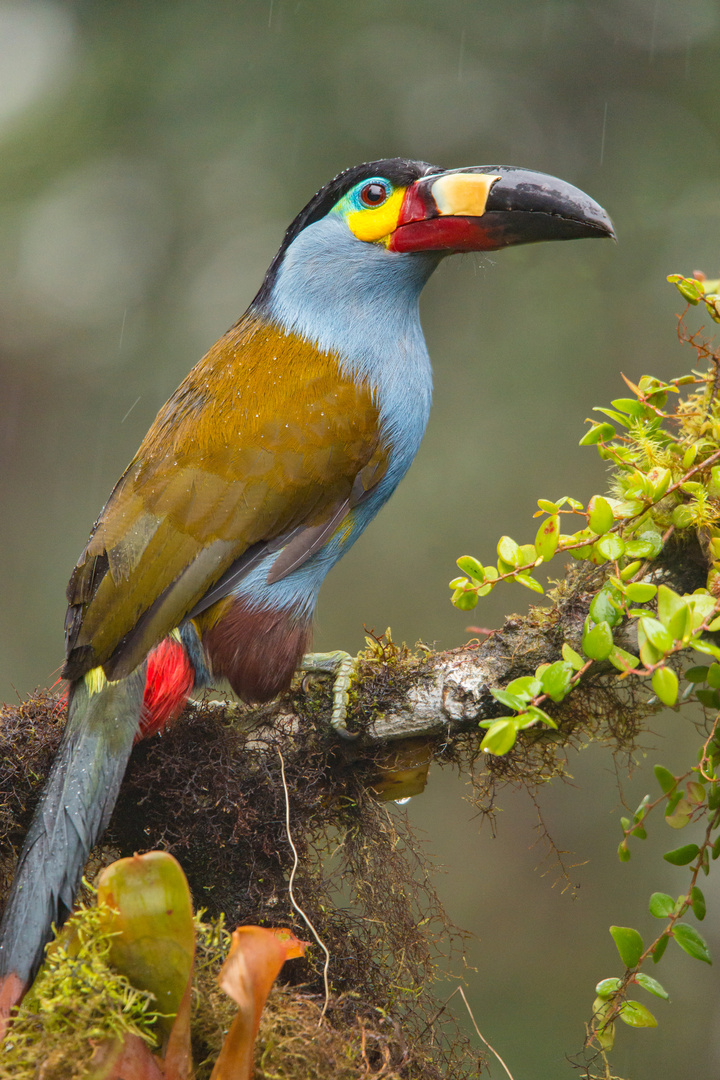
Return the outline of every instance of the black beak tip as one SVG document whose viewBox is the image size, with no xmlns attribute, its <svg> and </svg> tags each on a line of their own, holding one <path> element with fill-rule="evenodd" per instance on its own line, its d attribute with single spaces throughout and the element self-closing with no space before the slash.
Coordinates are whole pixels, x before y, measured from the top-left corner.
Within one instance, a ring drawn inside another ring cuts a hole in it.
<svg viewBox="0 0 720 1080">
<path fill-rule="evenodd" d="M 531 237 L 542 238 L 543 227 L 540 219 L 545 219 L 549 239 L 602 238 L 617 239 L 612 221 L 602 206 L 580 189 L 555 177 L 514 167 L 499 167 L 497 171 L 500 180 L 491 187 L 487 203 L 488 211 L 506 211 L 524 219 Z"/>
</svg>

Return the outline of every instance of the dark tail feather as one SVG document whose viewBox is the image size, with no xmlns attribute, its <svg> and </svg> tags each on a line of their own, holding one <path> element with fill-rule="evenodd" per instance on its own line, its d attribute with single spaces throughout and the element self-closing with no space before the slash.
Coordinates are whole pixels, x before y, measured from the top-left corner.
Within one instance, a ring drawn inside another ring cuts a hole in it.
<svg viewBox="0 0 720 1080">
<path fill-rule="evenodd" d="M 18 1001 L 38 970 L 54 922 L 59 927 L 69 915 L 89 852 L 104 830 L 112 813 L 139 723 L 146 675 L 144 664 L 127 678 L 90 693 L 83 679 L 71 687 L 68 720 L 61 743 L 22 850 L 0 928 L 0 1034 L 9 1008 Z"/>
</svg>

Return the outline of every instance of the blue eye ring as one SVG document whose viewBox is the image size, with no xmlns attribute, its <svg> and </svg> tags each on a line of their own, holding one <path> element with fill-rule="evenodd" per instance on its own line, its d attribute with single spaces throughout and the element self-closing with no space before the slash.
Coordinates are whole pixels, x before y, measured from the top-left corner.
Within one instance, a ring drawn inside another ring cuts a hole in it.
<svg viewBox="0 0 720 1080">
<path fill-rule="evenodd" d="M 389 197 L 389 192 L 387 184 L 378 180 L 371 180 L 363 185 L 358 194 L 359 202 L 366 208 L 370 209 L 375 208 L 383 204 Z"/>
</svg>

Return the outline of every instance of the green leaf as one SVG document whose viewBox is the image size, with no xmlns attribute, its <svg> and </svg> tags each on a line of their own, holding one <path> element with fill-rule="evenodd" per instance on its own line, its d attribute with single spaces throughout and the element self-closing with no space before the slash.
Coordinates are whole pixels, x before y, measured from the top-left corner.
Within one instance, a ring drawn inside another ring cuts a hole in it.
<svg viewBox="0 0 720 1080">
<path fill-rule="evenodd" d="M 567 643 L 563 643 L 562 648 L 562 655 L 564 660 L 571 664 L 576 671 L 581 670 L 585 663 L 581 656 L 570 647 Z"/>
<path fill-rule="evenodd" d="M 641 558 L 650 558 L 653 554 L 653 545 L 646 541 L 640 540 L 635 540 L 627 542 L 625 554 L 631 559 Z"/>
<path fill-rule="evenodd" d="M 710 665 L 709 669 L 705 669 L 707 674 L 707 681 L 710 687 L 717 689 L 720 688 L 720 664 L 714 663 Z"/>
<path fill-rule="evenodd" d="M 657 591 L 657 586 L 648 583 L 638 582 L 632 582 L 625 588 L 625 593 L 628 599 L 634 603 L 645 603 L 653 599 Z"/>
<path fill-rule="evenodd" d="M 468 576 L 479 581 L 484 581 L 484 569 L 482 565 L 478 560 L 471 556 L 462 556 L 455 561 L 462 572 Z"/>
<path fill-rule="evenodd" d="M 705 590 L 699 590 L 694 593 L 687 599 L 692 603 L 693 611 L 693 625 L 697 630 L 703 622 L 714 614 L 716 605 L 715 597 Z"/>
<path fill-rule="evenodd" d="M 612 527 L 614 523 L 614 517 L 612 508 L 605 498 L 599 495 L 595 495 L 590 501 L 588 505 L 589 513 L 588 522 L 589 528 L 593 530 L 596 534 L 601 536 L 607 533 Z"/>
<path fill-rule="evenodd" d="M 676 923 L 673 929 L 672 934 L 679 946 L 689 955 L 694 958 L 712 965 L 712 961 L 706 941 L 695 928 L 685 923 Z"/>
<path fill-rule="evenodd" d="M 651 412 L 643 403 L 636 399 L 626 398 L 620 398 L 612 401 L 611 404 L 616 408 L 636 418 L 647 415 Z"/>
<path fill-rule="evenodd" d="M 604 1053 L 608 1053 L 613 1050 L 615 1038 L 615 1026 L 613 1022 L 609 1022 L 603 1026 L 599 1025 L 594 1032 L 594 1036 Z"/>
<path fill-rule="evenodd" d="M 697 856 L 700 850 L 697 844 L 688 844 L 664 853 L 663 858 L 673 865 L 682 866 L 690 864 Z"/>
<path fill-rule="evenodd" d="M 620 577 L 622 581 L 627 581 L 634 576 L 636 572 L 640 569 L 641 562 L 638 560 L 632 562 L 622 569 L 620 573 Z M 630 546 L 626 544 L 626 555 L 627 553 L 627 547 Z"/>
<path fill-rule="evenodd" d="M 520 549 L 518 544 L 508 536 L 502 536 L 498 542 L 497 547 L 497 551 L 500 558 L 511 567 L 516 567 L 520 565 Z"/>
<path fill-rule="evenodd" d="M 705 788 L 700 782 L 690 780 L 686 786 L 687 797 L 689 801 L 697 806 L 702 805 L 705 800 Z"/>
<path fill-rule="evenodd" d="M 703 921 L 706 915 L 706 904 L 704 896 L 701 890 L 698 886 L 693 886 L 691 893 L 691 906 L 694 914 L 698 921 Z"/>
<path fill-rule="evenodd" d="M 670 917 L 675 912 L 675 902 L 672 897 L 667 894 L 659 892 L 655 892 L 650 896 L 649 907 L 650 912 L 654 917 L 662 919 Z"/>
<path fill-rule="evenodd" d="M 602 558 L 608 561 L 614 561 L 620 558 L 625 552 L 625 544 L 619 537 L 614 534 L 607 534 L 599 539 L 594 546 L 594 550 L 600 554 Z"/>
<path fill-rule="evenodd" d="M 532 709 L 532 707 L 527 711 L 522 712 L 515 717 L 513 719 L 516 725 L 517 730 L 523 730 L 536 724 L 538 719 L 537 710 Z"/>
<path fill-rule="evenodd" d="M 609 998 L 620 989 L 621 984 L 621 980 L 615 977 L 611 977 L 602 980 L 598 983 L 595 989 L 597 996 L 605 1000 Z"/>
<path fill-rule="evenodd" d="M 663 624 L 667 626 L 669 620 L 677 611 L 686 606 L 684 598 L 662 583 L 658 588 L 657 598 L 658 608 L 658 618 Z"/>
<path fill-rule="evenodd" d="M 556 514 L 559 509 L 559 504 L 548 500 L 538 499 L 537 502 L 539 508 L 549 514 Z"/>
<path fill-rule="evenodd" d="M 716 709 L 720 708 L 720 695 L 718 690 L 702 689 L 696 689 L 696 696 L 699 702 L 709 709 Z"/>
<path fill-rule="evenodd" d="M 662 654 L 666 654 L 672 647 L 673 641 L 665 627 L 658 620 L 646 615 L 642 617 L 638 620 L 638 628 L 645 636 L 652 646 Z"/>
<path fill-rule="evenodd" d="M 532 676 L 523 676 L 510 682 L 505 689 L 506 693 L 521 698 L 523 702 L 527 702 L 538 695 L 542 692 L 542 685 L 539 679 Z"/>
<path fill-rule="evenodd" d="M 500 720 L 512 720 L 514 723 L 517 719 L 517 715 L 503 715 L 492 719 L 482 720 L 478 722 L 478 726 L 484 729 L 488 729 Z"/>
<path fill-rule="evenodd" d="M 640 646 L 640 657 L 643 663 L 649 667 L 653 666 L 662 659 L 662 654 L 648 642 L 643 633 L 639 630 L 638 639 Z"/>
<path fill-rule="evenodd" d="M 451 598 L 453 605 L 459 610 L 466 611 L 471 610 L 477 606 L 478 600 L 478 595 L 473 591 L 467 591 L 458 589 Z"/>
<path fill-rule="evenodd" d="M 557 729 L 558 725 L 544 710 L 535 705 L 529 705 L 525 714 L 526 715 L 534 720 L 539 720 L 545 725 L 553 729 Z"/>
<path fill-rule="evenodd" d="M 667 814 L 672 812 L 682 797 L 682 791 L 676 789 L 672 794 L 668 796 L 668 804 L 665 813 Z"/>
<path fill-rule="evenodd" d="M 668 769 L 658 764 L 654 766 L 654 774 L 662 790 L 666 795 L 670 794 L 675 790 L 677 782 L 676 778 Z"/>
<path fill-rule="evenodd" d="M 542 594 L 544 593 L 544 589 L 541 583 L 527 573 L 518 573 L 514 579 L 517 583 L 521 584 L 526 587 L 537 593 Z"/>
<path fill-rule="evenodd" d="M 528 566 L 533 566 L 537 563 L 538 555 L 534 544 L 524 544 L 519 547 L 521 558 L 521 565 Z"/>
<path fill-rule="evenodd" d="M 674 671 L 666 666 L 658 669 L 653 673 L 651 682 L 654 691 L 661 702 L 667 706 L 671 706 L 676 703 L 678 694 L 678 680 Z"/>
<path fill-rule="evenodd" d="M 693 649 L 707 655 L 711 655 L 720 660 L 720 647 L 717 646 L 712 642 L 706 639 L 694 639 L 692 645 Z"/>
<path fill-rule="evenodd" d="M 586 528 L 578 531 L 571 535 L 565 543 L 578 543 L 583 540 L 592 538 L 595 534 L 591 530 Z M 593 545 L 589 543 L 573 549 L 569 552 L 574 559 L 586 559 L 591 552 Z"/>
<path fill-rule="evenodd" d="M 595 623 L 599 623 L 605 621 L 612 627 L 621 622 L 623 618 L 623 613 L 613 601 L 610 590 L 606 588 L 602 588 L 593 599 L 589 607 L 589 614 Z"/>
<path fill-rule="evenodd" d="M 669 938 L 666 934 L 659 939 L 652 952 L 653 963 L 657 964 L 663 956 L 668 944 Z"/>
<path fill-rule="evenodd" d="M 643 952 L 643 939 L 637 930 L 628 927 L 610 926 L 610 932 L 614 940 L 623 964 L 628 968 L 634 968 L 638 963 Z"/>
<path fill-rule="evenodd" d="M 689 505 L 685 504 L 678 504 L 674 509 L 672 513 L 672 521 L 675 526 L 682 529 L 692 526 L 695 520 L 693 511 Z"/>
<path fill-rule="evenodd" d="M 669 804 L 665 814 L 665 820 L 667 825 L 678 830 L 688 826 L 695 808 L 691 802 L 682 795 L 677 801 L 671 800 L 672 806 Z"/>
<path fill-rule="evenodd" d="M 699 301 L 704 295 L 704 291 L 701 283 L 694 279 L 679 276 L 679 280 L 674 280 L 673 283 L 686 301 L 690 304 L 697 305 Z M 672 275 L 673 279 L 678 276 Z"/>
<path fill-rule="evenodd" d="M 619 844 L 618 849 L 618 857 L 621 862 L 625 862 L 630 861 L 631 855 L 630 851 L 627 844 L 627 840 L 625 839 Z"/>
<path fill-rule="evenodd" d="M 593 411 L 597 411 L 607 416 L 612 420 L 626 427 L 628 426 L 628 422 L 625 416 L 617 410 L 613 410 L 605 407 L 593 407 Z"/>
<path fill-rule="evenodd" d="M 684 674 L 684 678 L 691 683 L 701 683 L 706 681 L 710 667 L 703 665 L 697 665 L 686 670 Z"/>
<path fill-rule="evenodd" d="M 513 694 L 504 689 L 491 688 L 491 693 L 496 700 L 510 708 L 519 711 L 525 708 L 526 701 L 520 697 Z"/>
<path fill-rule="evenodd" d="M 643 820 L 646 815 L 649 803 L 650 803 L 650 795 L 646 794 L 641 801 L 636 810 L 633 819 L 636 822 Z"/>
<path fill-rule="evenodd" d="M 513 746 L 517 737 L 517 724 L 514 719 L 502 719 L 494 722 L 488 730 L 481 743 L 481 750 L 499 756 L 506 754 Z"/>
<path fill-rule="evenodd" d="M 610 661 L 619 671 L 624 672 L 637 668 L 639 661 L 638 657 L 616 646 L 612 650 L 609 656 Z"/>
<path fill-rule="evenodd" d="M 549 561 L 554 555 L 558 545 L 560 526 L 559 514 L 555 513 L 542 522 L 537 532 L 535 540 L 535 548 L 538 556 L 545 561 Z"/>
<path fill-rule="evenodd" d="M 588 629 L 588 619 L 586 622 L 582 642 L 582 647 L 585 655 L 591 659 L 602 661 L 608 658 L 613 648 L 612 630 L 606 621 L 600 622 L 591 629 Z"/>
<path fill-rule="evenodd" d="M 644 973 L 640 972 L 635 976 L 635 981 L 647 991 L 665 1000 L 669 1000 L 669 995 L 658 981 Z"/>
<path fill-rule="evenodd" d="M 649 472 L 648 476 L 651 486 L 651 496 L 655 502 L 659 501 L 666 493 L 672 480 L 672 472 L 667 468 L 656 467 Z"/>
<path fill-rule="evenodd" d="M 620 1007 L 618 1015 L 623 1022 L 632 1027 L 639 1028 L 657 1027 L 657 1021 L 651 1012 L 642 1003 L 632 1000 L 626 1000 Z"/>
<path fill-rule="evenodd" d="M 644 528 L 637 534 L 635 539 L 629 542 L 626 546 L 626 554 L 632 558 L 643 558 L 654 557 L 659 554 L 662 549 L 663 545 L 662 535 L 655 529 L 651 528 Z"/>
<path fill-rule="evenodd" d="M 668 620 L 665 624 L 668 632 L 674 641 L 688 641 L 692 633 L 692 612 L 689 604 L 683 604 Z"/>
<path fill-rule="evenodd" d="M 562 701 L 569 691 L 574 669 L 572 665 L 565 661 L 556 661 L 543 670 L 541 679 L 543 690 L 556 702 Z"/>
<path fill-rule="evenodd" d="M 611 424 L 602 422 L 592 426 L 579 442 L 579 446 L 584 446 L 597 444 L 601 442 L 608 442 L 617 435 L 615 429 Z"/>
</svg>

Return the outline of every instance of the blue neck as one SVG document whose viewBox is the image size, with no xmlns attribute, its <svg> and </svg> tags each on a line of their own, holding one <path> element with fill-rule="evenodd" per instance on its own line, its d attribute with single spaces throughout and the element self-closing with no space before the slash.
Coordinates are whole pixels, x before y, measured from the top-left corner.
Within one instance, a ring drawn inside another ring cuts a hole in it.
<svg viewBox="0 0 720 1080">
<path fill-rule="evenodd" d="M 327 572 L 359 536 L 397 486 L 417 453 L 429 416 L 432 393 L 432 370 L 419 319 L 419 294 L 442 257 L 436 254 L 398 254 L 372 243 L 361 242 L 352 235 L 343 218 L 333 213 L 302 230 L 289 246 L 277 272 L 269 298 L 261 300 L 261 315 L 285 330 L 297 334 L 338 358 L 340 367 L 352 377 L 370 385 L 379 408 L 381 435 L 390 452 L 387 474 L 350 515 L 350 528 L 334 534 L 324 547 L 288 577 L 268 586 L 266 576 L 276 555 L 269 555 L 242 582 L 236 592 L 258 605 L 290 606 L 306 615 L 312 612 L 318 591 Z"/>
</svg>

